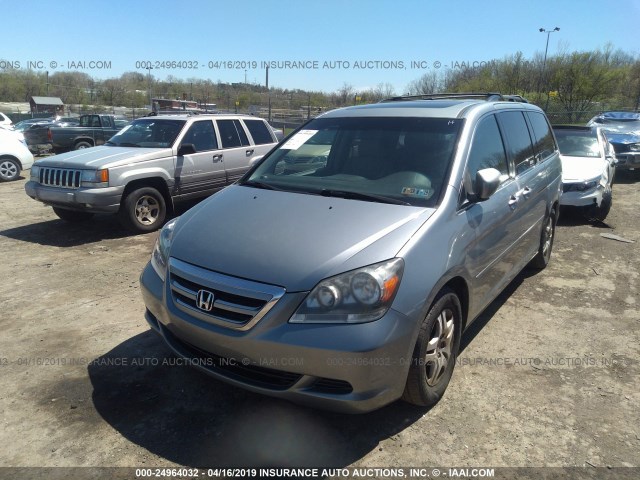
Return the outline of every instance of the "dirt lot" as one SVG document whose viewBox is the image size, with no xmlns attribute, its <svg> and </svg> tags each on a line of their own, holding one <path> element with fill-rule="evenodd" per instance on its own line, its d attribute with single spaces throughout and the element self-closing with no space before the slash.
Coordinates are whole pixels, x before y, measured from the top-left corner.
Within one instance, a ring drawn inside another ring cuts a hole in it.
<svg viewBox="0 0 640 480">
<path fill-rule="evenodd" d="M 640 466 L 640 310 L 640 177 L 619 175 L 614 188 L 614 206 L 606 225 L 587 224 L 577 217 L 565 217 L 559 225 L 551 264 L 544 272 L 521 274 L 466 333 L 458 365 L 443 401 L 427 412 L 399 402 L 368 415 L 348 416 L 313 410 L 235 389 L 186 367 L 166 365 L 171 356 L 159 338 L 146 327 L 138 281 L 157 234 L 133 236 L 123 232 L 113 217 L 98 217 L 83 226 L 71 226 L 57 219 L 52 210 L 26 197 L 23 180 L 0 185 L 0 250 L 4 256 L 0 269 L 0 415 L 0 466 L 9 466 L 289 466 L 554 466 L 605 467 Z M 601 237 L 607 231 L 636 241 L 623 243 Z"/>
</svg>

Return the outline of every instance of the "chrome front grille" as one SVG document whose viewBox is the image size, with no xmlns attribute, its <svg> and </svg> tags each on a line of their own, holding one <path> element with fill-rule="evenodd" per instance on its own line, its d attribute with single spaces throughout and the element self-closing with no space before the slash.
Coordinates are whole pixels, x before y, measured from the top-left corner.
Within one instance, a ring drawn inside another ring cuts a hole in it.
<svg viewBox="0 0 640 480">
<path fill-rule="evenodd" d="M 238 330 L 248 330 L 260 320 L 286 292 L 283 288 L 240 279 L 217 273 L 171 258 L 169 264 L 169 277 L 172 302 L 180 310 L 196 318 L 206 322 Z"/>
<path fill-rule="evenodd" d="M 47 186 L 78 189 L 81 184 L 81 170 L 77 170 L 61 168 L 44 167 L 40 167 L 39 178 L 39 183 Z"/>
</svg>

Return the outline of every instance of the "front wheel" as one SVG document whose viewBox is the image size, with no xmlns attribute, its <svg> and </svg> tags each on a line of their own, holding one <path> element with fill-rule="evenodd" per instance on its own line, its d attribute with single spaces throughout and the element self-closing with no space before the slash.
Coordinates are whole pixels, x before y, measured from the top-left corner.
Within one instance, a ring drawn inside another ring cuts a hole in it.
<svg viewBox="0 0 640 480">
<path fill-rule="evenodd" d="M 53 208 L 54 213 L 60 218 L 68 222 L 73 223 L 77 223 L 86 221 L 91 219 L 95 215 L 90 212 L 86 212 L 70 210 L 56 207 Z"/>
<path fill-rule="evenodd" d="M 20 165 L 16 160 L 9 158 L 0 158 L 0 181 L 12 181 L 17 179 L 19 175 L 21 170 Z"/>
<path fill-rule="evenodd" d="M 532 268 L 540 270 L 544 269 L 549 263 L 555 235 L 556 219 L 556 212 L 555 208 L 552 208 L 545 220 L 544 226 L 542 230 L 538 252 L 529 264 Z"/>
<path fill-rule="evenodd" d="M 143 187 L 132 191 L 127 195 L 122 204 L 119 213 L 120 220 L 124 227 L 132 231 L 139 233 L 144 233 L 156 230 L 162 226 L 166 216 L 166 206 L 165 201 L 161 193 L 153 187 Z"/>
<path fill-rule="evenodd" d="M 411 361 L 408 377 L 402 399 L 418 406 L 428 407 L 436 404 L 444 394 L 452 375 L 460 342 L 462 323 L 462 310 L 459 298 L 453 291 L 446 289 L 439 294 L 422 323 Z"/>
<path fill-rule="evenodd" d="M 599 206 L 595 205 L 588 207 L 586 214 L 589 219 L 598 221 L 603 222 L 608 215 L 612 206 L 612 190 L 611 186 L 607 186 L 603 193 L 601 202 Z"/>
</svg>

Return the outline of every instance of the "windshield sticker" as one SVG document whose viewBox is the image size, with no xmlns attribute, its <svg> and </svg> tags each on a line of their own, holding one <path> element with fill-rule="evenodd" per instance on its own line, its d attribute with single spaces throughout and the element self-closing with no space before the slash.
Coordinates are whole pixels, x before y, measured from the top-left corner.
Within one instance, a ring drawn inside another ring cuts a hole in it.
<svg viewBox="0 0 640 480">
<path fill-rule="evenodd" d="M 319 131 L 317 130 L 301 130 L 298 132 L 283 145 L 280 147 L 281 149 L 296 150 L 305 143 L 313 136 Z"/>
<path fill-rule="evenodd" d="M 433 189 L 428 188 L 426 189 L 422 188 L 406 187 L 402 187 L 402 195 L 411 196 L 422 197 L 427 199 L 431 197 L 434 193 Z"/>
</svg>

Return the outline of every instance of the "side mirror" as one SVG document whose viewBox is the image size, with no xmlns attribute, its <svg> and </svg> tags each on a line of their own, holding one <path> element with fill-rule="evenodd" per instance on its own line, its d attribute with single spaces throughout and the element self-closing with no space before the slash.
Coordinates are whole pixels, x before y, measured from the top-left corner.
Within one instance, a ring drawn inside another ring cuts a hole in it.
<svg viewBox="0 0 640 480">
<path fill-rule="evenodd" d="M 476 197 L 477 200 L 482 201 L 487 199 L 493 195 L 498 188 L 501 182 L 500 181 L 501 174 L 496 168 L 488 168 L 477 171 L 474 188 Z"/>
<path fill-rule="evenodd" d="M 264 157 L 264 155 L 259 155 L 251 158 L 249 162 L 249 167 L 252 167 Z"/>
<path fill-rule="evenodd" d="M 616 165 L 618 163 L 618 159 L 616 157 L 609 155 L 608 155 L 605 157 L 607 161 L 608 161 L 614 165 Z"/>
<path fill-rule="evenodd" d="M 189 143 L 186 144 L 182 144 L 179 148 L 177 154 L 179 156 L 189 155 L 197 153 L 196 152 L 195 144 Z"/>
</svg>

